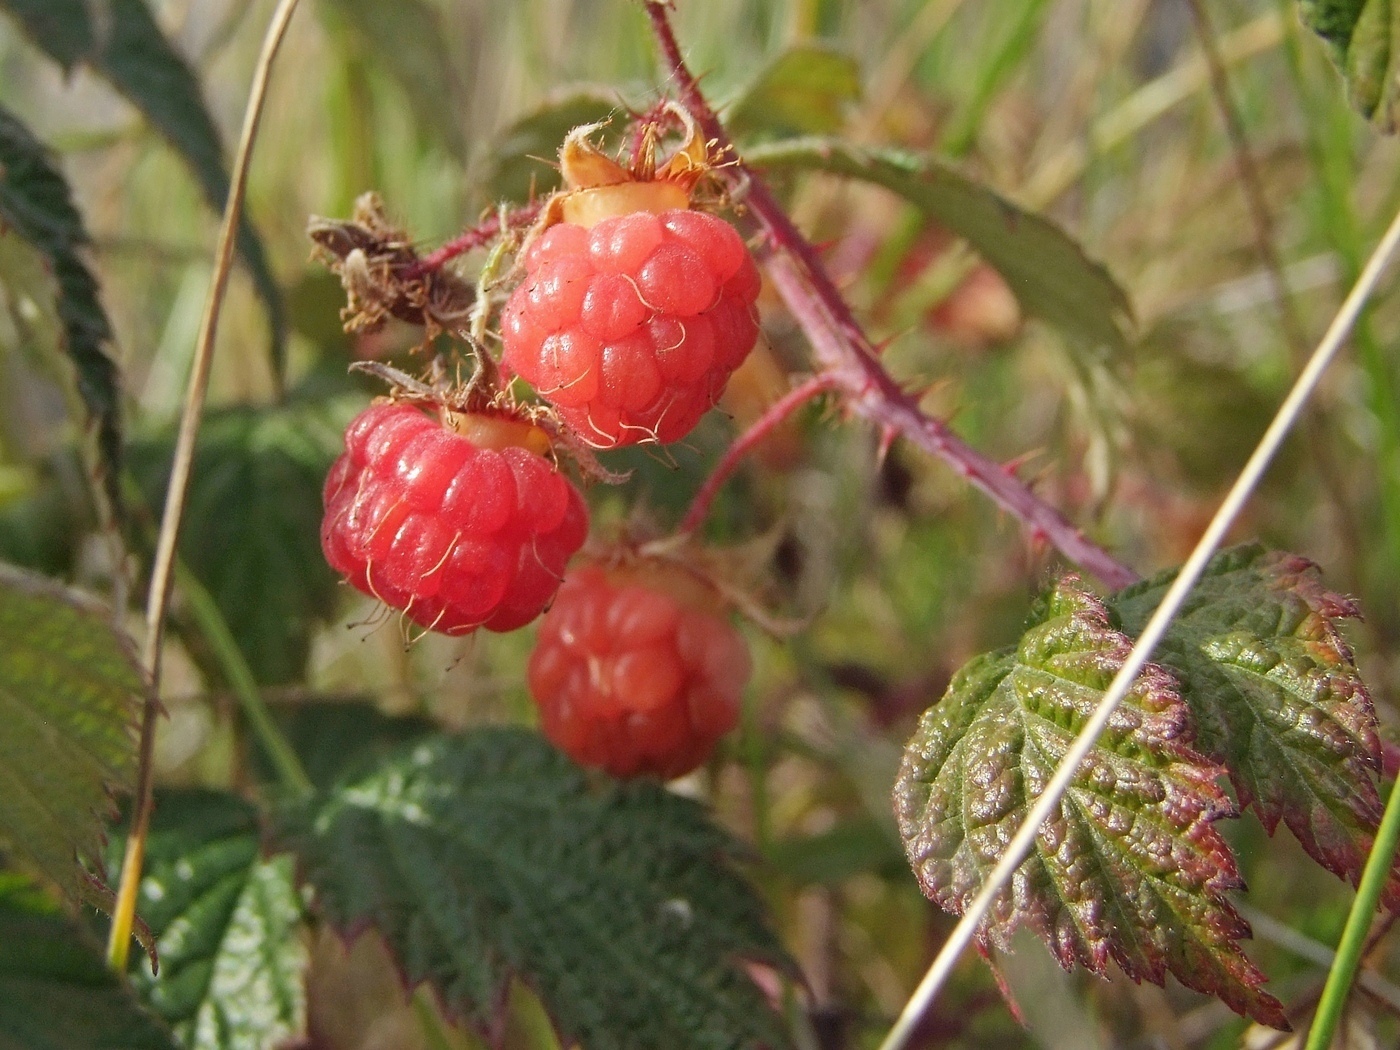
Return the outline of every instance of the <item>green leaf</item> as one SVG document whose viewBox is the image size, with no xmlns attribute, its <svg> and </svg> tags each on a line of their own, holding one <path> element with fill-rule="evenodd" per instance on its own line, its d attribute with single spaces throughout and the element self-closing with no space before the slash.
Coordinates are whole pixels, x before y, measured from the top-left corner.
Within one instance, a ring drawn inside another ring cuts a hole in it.
<svg viewBox="0 0 1400 1050">
<path fill-rule="evenodd" d="M 0 1050 L 175 1050 L 176 1045 L 167 1030 L 143 1011 L 123 981 L 106 967 L 100 950 L 87 932 L 71 921 L 21 877 L 0 871 Z"/>
<path fill-rule="evenodd" d="M 420 0 L 397 0 L 389 5 L 377 0 L 338 0 L 333 4 L 321 5 L 322 14 L 331 22 L 343 23 L 355 34 L 361 51 L 394 78 L 403 90 L 419 129 L 438 137 L 450 152 L 465 160 L 467 147 L 460 111 L 461 84 L 445 45 L 447 35 L 439 8 Z"/>
<path fill-rule="evenodd" d="M 97 282 L 80 253 L 89 240 L 67 184 L 43 145 L 10 113 L 0 106 L 0 227 L 11 229 L 43 255 L 57 286 L 57 312 L 63 329 L 65 350 L 73 365 L 79 394 L 97 429 L 99 448 L 108 495 L 114 507 L 121 507 L 118 484 L 122 460 L 118 366 L 105 352 L 112 339 L 112 329 L 99 299 Z"/>
<path fill-rule="evenodd" d="M 202 427 L 194 459 L 190 491 L 180 543 L 183 558 L 215 600 L 259 683 L 277 684 L 301 680 L 313 627 L 336 613 L 336 577 L 321 554 L 319 532 L 322 515 L 321 489 L 327 472 L 341 449 L 341 434 L 351 412 L 349 400 L 318 404 L 295 399 L 271 408 L 238 407 L 211 413 Z M 150 506 L 158 509 L 163 503 L 175 436 L 173 430 L 156 439 L 133 442 L 130 451 L 132 470 Z"/>
<path fill-rule="evenodd" d="M 1240 884 L 1234 857 L 1213 823 L 1234 810 L 1216 781 L 1223 771 L 1191 748 L 1189 715 L 1168 672 L 1149 664 L 1036 839 L 1036 845 L 979 929 L 980 940 L 1004 950 L 1022 924 L 1041 937 L 1066 969 L 1076 962 L 1101 975 L 1112 958 L 1131 978 L 1162 984 L 1168 971 L 1189 987 L 1217 996 L 1237 1011 L 1267 1024 L 1287 1028 L 1281 1004 L 1259 988 L 1263 978 L 1235 943 L 1250 930 L 1224 896 Z M 978 657 L 957 673 L 942 700 L 927 711 L 906 751 L 895 789 L 895 811 L 909 857 L 926 894 L 950 912 L 963 913 L 1132 647 L 1129 637 L 1113 628 L 1107 608 L 1069 574 L 1044 599 L 1016 648 Z"/>
<path fill-rule="evenodd" d="M 164 791 L 157 798 L 137 907 L 154 934 L 162 970 L 154 977 L 141 960 L 133 961 L 132 977 L 141 996 L 173 1029 L 186 1050 L 259 1050 L 303 1034 L 306 1013 L 303 978 L 308 955 L 300 936 L 301 904 L 289 855 L 261 860 L 257 810 L 235 796 L 210 790 Z M 119 862 L 125 842 L 118 839 L 109 850 L 110 864 Z"/>
<path fill-rule="evenodd" d="M 776 135 L 811 135 L 835 133 L 844 126 L 848 109 L 861 95 L 860 69 L 854 59 L 839 51 L 813 44 L 803 44 L 785 51 L 764 69 L 725 110 L 726 125 L 733 134 L 743 136 L 766 133 Z"/>
<path fill-rule="evenodd" d="M 293 705 L 281 705 L 273 710 L 278 727 L 301 761 L 310 779 L 318 788 L 329 788 L 348 775 L 368 773 L 388 755 L 408 742 L 420 739 L 436 731 L 437 725 L 429 719 L 419 716 L 388 716 L 368 702 L 311 700 Z M 262 748 L 258 747 L 253 754 L 262 778 L 270 783 L 276 780 L 276 771 Z"/>
<path fill-rule="evenodd" d="M 158 27 L 145 0 L 106 0 L 98 5 L 87 0 L 0 0 L 0 5 L 12 15 L 34 42 L 68 72 L 81 63 L 87 64 L 133 103 L 188 163 L 212 209 L 222 212 L 229 188 L 218 131 L 204 105 L 198 79 Z M 285 319 L 279 290 L 258 236 L 245 215 L 238 232 L 238 248 L 267 307 L 279 373 L 282 366 Z"/>
<path fill-rule="evenodd" d="M 513 728 L 492 728 L 411 745 L 372 775 L 324 794 L 287 816 L 286 832 L 329 920 L 344 931 L 372 924 L 388 942 L 410 987 L 428 980 L 446 1007 L 484 1030 L 498 1022 L 511 976 L 518 975 L 537 992 L 564 1038 L 594 1050 L 771 1047 L 790 1045 L 783 1025 L 740 964 L 750 959 L 789 970 L 790 965 L 767 925 L 759 899 L 732 867 L 741 847 L 707 821 L 701 807 L 652 783 L 593 780 L 531 732 Z"/>
<path fill-rule="evenodd" d="M 1400 9 L 1390 0 L 1300 0 L 1300 11 L 1303 19 L 1327 44 L 1344 77 L 1354 106 L 1382 130 L 1392 133 L 1396 127 L 1400 80 Z"/>
<path fill-rule="evenodd" d="M 33 574 L 0 564 L 0 847 L 58 885 L 70 900 L 78 900 L 83 876 L 77 860 L 96 862 L 101 855 L 105 819 L 112 814 L 112 792 L 132 790 L 136 765 L 136 726 L 147 686 L 128 640 L 113 630 L 109 614 L 93 600 Z"/>
<path fill-rule="evenodd" d="M 906 199 L 930 219 L 963 238 L 1004 277 L 1026 310 L 1069 334 L 1097 345 L 1121 349 L 1127 346 L 1131 312 L 1127 296 L 1104 266 L 1091 260 L 1074 240 L 1047 218 L 1023 210 L 989 189 L 932 157 L 887 149 L 860 149 L 835 140 L 806 138 L 743 148 L 744 161 L 755 168 L 817 170 L 878 184 Z"/>
<path fill-rule="evenodd" d="M 1381 765 L 1374 707 L 1334 621 L 1359 615 L 1354 604 L 1323 589 L 1316 566 L 1302 558 L 1251 544 L 1216 555 L 1157 650 L 1158 658 L 1176 672 L 1196 726 L 1196 744 L 1203 753 L 1226 766 L 1242 807 L 1251 806 L 1270 834 L 1282 820 L 1319 864 L 1356 884 L 1382 813 L 1376 780 Z M 1139 633 L 1176 575 L 1171 571 L 1122 591 L 1111 600 L 1128 633 Z M 1400 906 L 1400 878 L 1392 881 L 1385 898 L 1391 907 Z"/>
<path fill-rule="evenodd" d="M 576 88 L 505 128 L 490 149 L 491 161 L 484 184 L 492 199 L 520 201 L 528 199 L 533 191 L 536 196 L 544 196 L 560 185 L 560 178 L 555 163 L 564 138 L 574 127 L 601 122 L 621 112 L 620 103 L 615 95 L 598 88 Z"/>
</svg>

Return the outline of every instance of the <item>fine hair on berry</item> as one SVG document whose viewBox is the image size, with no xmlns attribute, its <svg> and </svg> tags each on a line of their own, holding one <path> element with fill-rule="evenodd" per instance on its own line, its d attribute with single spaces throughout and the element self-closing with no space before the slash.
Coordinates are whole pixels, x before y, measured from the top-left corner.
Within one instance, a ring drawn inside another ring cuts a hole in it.
<svg viewBox="0 0 1400 1050">
<path fill-rule="evenodd" d="M 481 627 L 496 631 L 510 631 L 534 620 L 554 597 L 567 562 L 587 538 L 588 513 L 581 495 L 557 468 L 526 443 L 542 444 L 542 433 L 521 422 L 487 416 L 462 416 L 464 433 L 458 433 L 412 403 L 376 403 L 360 414 L 345 431 L 345 451 L 332 467 L 325 482 L 322 545 L 327 561 L 355 588 L 378 599 L 426 629 L 457 636 Z"/>
<path fill-rule="evenodd" d="M 673 209 L 655 213 L 643 210 L 605 218 L 589 228 L 566 221 L 551 226 L 531 245 L 524 258 L 526 276 L 507 302 L 502 319 L 505 365 L 534 386 L 584 441 L 597 447 L 613 447 L 645 441 L 673 442 L 687 435 L 720 395 L 729 377 L 753 348 L 758 332 L 755 306 L 760 286 L 759 274 L 739 234 L 721 218 L 695 210 Z"/>
</svg>

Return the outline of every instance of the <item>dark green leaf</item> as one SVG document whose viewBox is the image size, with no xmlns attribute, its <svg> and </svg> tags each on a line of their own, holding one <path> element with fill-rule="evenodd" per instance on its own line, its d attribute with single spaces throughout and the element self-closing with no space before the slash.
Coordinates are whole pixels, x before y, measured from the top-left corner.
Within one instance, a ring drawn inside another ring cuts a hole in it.
<svg viewBox="0 0 1400 1050">
<path fill-rule="evenodd" d="M 20 877 L 0 871 L 0 1050 L 176 1050 L 169 1032 L 142 1010 L 126 985 L 106 967 L 100 950 L 84 929 L 79 928 Z"/>
<path fill-rule="evenodd" d="M 437 727 L 430 719 L 417 716 L 390 717 L 367 702 L 313 701 L 277 707 L 274 712 L 278 726 L 301 761 L 308 776 L 317 787 L 328 788 L 348 775 L 367 773 L 391 752 L 410 741 L 430 735 Z M 263 778 L 270 782 L 276 780 L 276 771 L 260 746 L 254 753 Z"/>
<path fill-rule="evenodd" d="M 565 136 L 573 128 L 606 120 L 622 112 L 617 97 L 601 89 L 575 89 L 519 120 L 504 131 L 490 149 L 492 160 L 485 182 L 486 190 L 494 200 L 524 201 L 533 193 L 542 197 L 559 186 L 560 179 L 554 164 Z"/>
<path fill-rule="evenodd" d="M 848 108 L 861 97 L 860 68 L 850 55 L 814 44 L 804 44 L 793 48 L 778 56 L 726 109 L 726 126 L 738 137 L 760 134 L 787 135 L 810 135 L 836 133 L 844 125 Z"/>
<path fill-rule="evenodd" d="M 109 614 L 93 600 L 40 577 L 0 564 L 0 846 L 57 884 L 73 901 L 79 898 L 82 875 L 76 859 L 94 862 L 100 859 L 104 822 L 112 810 L 111 793 L 132 789 L 136 764 L 136 727 L 146 686 L 128 640 L 113 631 Z"/>
<path fill-rule="evenodd" d="M 121 469 L 120 391 L 117 365 L 105 352 L 113 334 L 99 298 L 97 282 L 80 253 L 89 240 L 66 183 L 45 149 L 14 116 L 0 106 L 0 225 L 12 229 L 44 256 L 57 285 L 57 312 L 63 328 L 65 349 L 74 366 L 78 391 L 96 427 L 107 492 L 115 508 L 122 504 L 117 483 Z"/>
<path fill-rule="evenodd" d="M 145 1002 L 172 1027 L 187 1050 L 257 1050 L 302 1034 L 305 1022 L 303 979 L 307 953 L 300 937 L 301 905 L 290 856 L 260 859 L 257 810 L 236 796 L 210 791 L 178 791 L 159 795 L 148 842 L 138 909 L 155 935 L 162 970 L 154 977 L 142 961 L 133 962 L 133 978 Z M 112 863 L 119 861 L 125 841 L 117 840 L 108 852 Z"/>
<path fill-rule="evenodd" d="M 512 975 L 518 975 L 537 992 L 565 1038 L 594 1050 L 788 1046 L 784 1027 L 740 964 L 747 959 L 787 968 L 786 958 L 766 923 L 759 899 L 732 868 L 739 846 L 706 820 L 702 808 L 651 783 L 594 781 L 530 731 L 495 727 L 412 745 L 372 775 L 323 795 L 287 817 L 286 830 L 327 918 L 344 931 L 371 924 L 385 937 L 410 986 L 428 980 L 448 1008 L 484 1029 L 496 1023 Z"/>
<path fill-rule="evenodd" d="M 314 625 L 335 615 L 336 579 L 320 551 L 321 486 L 341 446 L 341 432 L 352 410 L 347 401 L 316 404 L 293 400 L 281 406 L 262 409 L 243 407 L 212 413 L 202 428 L 194 459 L 191 486 L 181 538 L 181 555 L 215 600 L 256 677 L 264 685 L 300 680 Z M 174 442 L 173 432 L 158 439 L 134 442 L 130 450 L 132 469 L 150 506 L 158 509 L 163 501 Z"/>
<path fill-rule="evenodd" d="M 930 219 L 963 238 L 1004 277 L 1026 310 L 1074 336 L 1096 345 L 1124 348 L 1127 344 L 1131 310 L 1126 294 L 1102 265 L 1091 260 L 1074 240 L 1050 220 L 1022 210 L 990 189 L 962 175 L 934 158 L 894 150 L 860 149 L 829 139 L 798 139 L 743 149 L 744 161 L 759 169 L 788 168 L 823 171 L 880 185 L 906 199 Z"/>
<path fill-rule="evenodd" d="M 1385 131 L 1394 131 L 1400 111 L 1397 107 L 1400 65 L 1400 10 L 1391 0 L 1299 0 L 1303 20 L 1326 41 L 1346 81 L 1349 93 L 1356 108 Z"/>
<path fill-rule="evenodd" d="M 0 0 L 1 4 L 40 47 L 69 72 L 80 63 L 88 64 L 128 98 L 187 161 L 212 208 L 222 212 L 229 187 L 218 131 L 205 108 L 197 78 L 162 33 L 144 0 L 106 0 L 98 5 L 85 0 Z M 285 323 L 279 290 L 256 232 L 245 217 L 238 234 L 238 247 L 267 306 L 280 372 Z"/>
<path fill-rule="evenodd" d="M 1282 820 L 1319 864 L 1355 883 L 1366 860 L 1381 813 L 1376 780 L 1381 763 L 1375 711 L 1334 620 L 1359 615 L 1354 604 L 1323 589 L 1315 565 L 1299 557 L 1248 544 L 1216 555 L 1159 647 L 1157 657 L 1177 673 L 1195 724 L 1198 749 L 1227 767 L 1242 807 L 1249 805 L 1271 833 Z M 1127 631 L 1139 633 L 1174 578 L 1174 570 L 1124 590 L 1111 600 Z M 1400 906 L 1400 880 L 1392 880 L 1386 900 Z"/>
<path fill-rule="evenodd" d="M 1237 1011 L 1278 1027 L 1288 1027 L 1280 1003 L 1259 988 L 1263 978 L 1235 942 L 1249 931 L 1224 895 L 1240 884 L 1234 857 L 1212 822 L 1234 810 L 1216 780 L 1224 772 L 1190 747 L 1189 714 L 1168 671 L 1148 665 L 1038 836 L 1036 849 L 1018 869 L 1011 886 L 1002 890 L 978 934 L 983 942 L 1005 950 L 1015 929 L 1024 924 L 1044 940 L 1064 967 L 1077 963 L 1101 974 L 1111 958 L 1132 978 L 1163 983 L 1168 971 L 1189 987 L 1217 996 Z M 927 895 L 952 913 L 964 912 L 1132 647 L 1130 639 L 1112 627 L 1108 610 L 1069 575 L 1045 599 L 1016 648 L 978 657 L 957 673 L 943 699 L 926 712 L 906 752 L 895 790 L 896 813 L 911 862 Z"/>
</svg>

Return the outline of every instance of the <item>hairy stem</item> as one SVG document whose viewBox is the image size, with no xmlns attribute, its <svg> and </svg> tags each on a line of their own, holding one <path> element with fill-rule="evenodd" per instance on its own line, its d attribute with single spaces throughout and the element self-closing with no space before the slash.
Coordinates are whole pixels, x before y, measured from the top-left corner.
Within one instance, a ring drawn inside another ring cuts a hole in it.
<svg viewBox="0 0 1400 1050">
<path fill-rule="evenodd" d="M 504 230 L 527 228 L 534 222 L 543 206 L 542 201 L 518 208 L 495 212 L 475 227 L 469 229 L 416 262 L 406 271 L 405 280 L 412 280 L 441 269 L 446 263 L 463 254 L 488 243 Z"/>
<path fill-rule="evenodd" d="M 805 380 L 767 408 L 759 419 L 732 443 L 695 496 L 680 526 L 680 532 L 694 532 L 704 520 L 719 490 L 734 472 L 744 457 L 797 409 L 820 394 L 834 389 L 837 385 L 836 377 L 828 373 L 822 373 Z"/>
<path fill-rule="evenodd" d="M 215 264 L 195 352 L 173 460 L 148 593 L 142 659 L 150 679 L 150 693 L 143 712 L 140 737 L 138 781 L 132 824 L 126 847 L 107 948 L 108 965 L 121 973 L 126 969 L 137 895 L 153 801 L 155 723 L 160 711 L 159 694 L 163 633 L 175 569 L 177 540 L 191 471 L 195 442 L 202 417 L 219 318 L 231 268 L 253 144 L 256 139 L 272 65 L 299 0 L 280 0 L 267 30 L 253 78 L 216 249 Z"/>
<path fill-rule="evenodd" d="M 1087 538 L 1077 527 L 1006 469 L 962 441 L 945 422 L 921 411 L 917 398 L 904 390 L 880 364 L 877 352 L 822 265 L 812 244 L 800 233 L 759 176 L 735 155 L 732 163 L 717 170 L 768 235 L 764 251 L 769 276 L 812 345 L 817 360 L 851 410 L 949 463 L 955 470 L 1029 528 L 1033 538 L 1053 544 L 1062 554 L 1115 590 L 1138 580 L 1137 574 Z M 646 9 L 670 75 L 685 104 L 709 140 L 732 152 L 734 146 L 684 61 L 670 23 L 668 5 L 660 0 L 646 0 Z"/>
</svg>

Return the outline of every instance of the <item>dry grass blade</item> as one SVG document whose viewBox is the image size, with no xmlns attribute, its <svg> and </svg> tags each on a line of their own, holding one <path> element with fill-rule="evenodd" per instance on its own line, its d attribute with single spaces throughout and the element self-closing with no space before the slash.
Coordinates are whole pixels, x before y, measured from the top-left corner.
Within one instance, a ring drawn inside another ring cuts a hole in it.
<svg viewBox="0 0 1400 1050">
<path fill-rule="evenodd" d="M 1303 410 L 1326 368 L 1338 354 L 1400 244 L 1400 216 L 1398 212 L 1356 283 L 1235 482 L 1089 720 L 1069 750 L 1046 789 L 1033 806 L 987 880 L 961 918 L 883 1043 L 879 1050 L 901 1050 L 938 995 L 963 950 L 971 943 L 991 904 L 1033 847 L 1040 829 L 1064 795 L 1075 774 L 1165 632 L 1233 522 L 1257 486 L 1281 444 Z"/>
<path fill-rule="evenodd" d="M 108 962 L 114 970 L 125 971 L 152 801 L 153 754 L 163 630 L 174 573 L 177 539 L 187 491 L 195 442 L 202 417 L 219 318 L 235 251 L 236 234 L 246 190 L 248 170 L 273 63 L 299 0 L 281 0 L 269 24 L 255 70 L 232 172 L 232 180 L 217 241 L 214 270 L 205 305 L 179 429 L 148 594 L 142 660 L 151 677 L 151 696 L 143 712 L 136 804 L 121 873 L 108 946 Z"/>
</svg>

